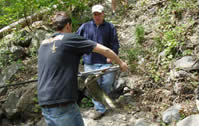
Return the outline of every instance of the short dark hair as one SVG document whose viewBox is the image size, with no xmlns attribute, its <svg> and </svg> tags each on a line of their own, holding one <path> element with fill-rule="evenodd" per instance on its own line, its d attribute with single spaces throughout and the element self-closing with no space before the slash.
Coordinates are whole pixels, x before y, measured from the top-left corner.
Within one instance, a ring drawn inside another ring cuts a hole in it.
<svg viewBox="0 0 199 126">
<path fill-rule="evenodd" d="M 72 22 L 71 18 L 67 15 L 67 13 L 63 11 L 58 11 L 60 12 L 56 12 L 53 18 L 53 29 L 57 31 L 59 31 L 63 29 L 67 23 L 71 24 Z"/>
</svg>

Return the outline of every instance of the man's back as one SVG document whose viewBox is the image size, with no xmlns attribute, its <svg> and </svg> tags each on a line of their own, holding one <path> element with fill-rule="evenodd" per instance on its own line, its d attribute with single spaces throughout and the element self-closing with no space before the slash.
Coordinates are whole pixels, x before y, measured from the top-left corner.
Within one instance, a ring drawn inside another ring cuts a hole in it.
<svg viewBox="0 0 199 126">
<path fill-rule="evenodd" d="M 53 35 L 53 38 L 43 41 L 43 42 L 40 47 L 39 51 L 38 62 L 38 76 L 39 76 L 38 80 L 39 84 L 38 87 L 39 101 L 40 105 L 51 104 L 60 103 L 58 102 L 76 101 L 77 97 L 77 81 L 78 65 L 80 61 L 81 56 L 85 53 L 88 53 L 92 51 L 92 47 L 94 47 L 96 43 L 88 43 L 91 41 L 87 41 L 81 37 L 80 36 L 69 33 L 57 33 Z"/>
</svg>

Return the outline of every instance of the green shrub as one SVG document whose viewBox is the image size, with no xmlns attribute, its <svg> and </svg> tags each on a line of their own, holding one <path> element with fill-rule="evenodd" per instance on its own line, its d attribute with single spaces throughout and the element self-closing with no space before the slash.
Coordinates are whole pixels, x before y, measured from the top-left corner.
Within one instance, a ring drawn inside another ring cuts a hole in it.
<svg viewBox="0 0 199 126">
<path fill-rule="evenodd" d="M 193 51 L 189 49 L 185 50 L 184 50 L 182 54 L 183 56 L 192 55 Z"/>
<path fill-rule="evenodd" d="M 81 101 L 80 106 L 80 107 L 84 108 L 93 107 L 93 104 L 91 99 L 89 98 L 84 97 Z"/>
<path fill-rule="evenodd" d="M 37 96 L 38 92 L 36 90 L 34 94 L 35 94 L 35 95 L 32 99 L 35 105 L 34 106 L 33 111 L 36 113 L 41 112 L 41 107 L 38 103 L 38 97 Z"/>
<path fill-rule="evenodd" d="M 7 49 L 0 49 L 0 68 L 1 68 L 9 64 L 13 61 L 13 54 Z"/>
<path fill-rule="evenodd" d="M 135 32 L 136 44 L 142 44 L 144 41 L 144 37 L 145 33 L 144 28 L 142 25 L 138 25 L 136 28 Z"/>
<path fill-rule="evenodd" d="M 127 57 L 128 63 L 130 67 L 130 71 L 133 72 L 136 70 L 138 64 L 137 63 L 138 59 L 139 61 L 138 56 L 140 56 L 142 53 L 141 47 L 134 47 L 136 48 L 132 48 L 128 50 L 127 51 Z"/>
</svg>

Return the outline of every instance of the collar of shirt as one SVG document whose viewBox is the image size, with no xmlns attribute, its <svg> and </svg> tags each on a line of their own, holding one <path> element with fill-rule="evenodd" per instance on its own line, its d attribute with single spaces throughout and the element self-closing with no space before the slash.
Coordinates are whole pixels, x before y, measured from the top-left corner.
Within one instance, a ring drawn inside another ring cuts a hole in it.
<svg viewBox="0 0 199 126">
<path fill-rule="evenodd" d="M 58 32 L 55 32 L 50 36 L 53 38 L 58 35 L 62 33 Z"/>
</svg>

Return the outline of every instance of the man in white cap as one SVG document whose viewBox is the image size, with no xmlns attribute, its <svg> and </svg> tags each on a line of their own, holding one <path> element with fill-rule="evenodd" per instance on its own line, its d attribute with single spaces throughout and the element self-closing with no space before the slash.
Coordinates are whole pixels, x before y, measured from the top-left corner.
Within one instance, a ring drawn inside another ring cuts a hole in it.
<svg viewBox="0 0 199 126">
<path fill-rule="evenodd" d="M 109 48 L 115 52 L 118 55 L 119 45 L 116 29 L 111 23 L 105 21 L 104 18 L 104 8 L 103 6 L 98 4 L 93 6 L 92 9 L 93 20 L 85 23 L 81 25 L 77 32 L 77 34 L 86 38 L 92 40 L 105 46 Z M 100 69 L 106 68 L 112 66 L 112 61 L 108 58 L 107 58 L 102 55 L 95 53 L 90 53 L 83 56 L 84 68 L 85 71 L 99 70 Z M 102 76 L 98 81 L 99 86 L 108 94 L 110 93 L 115 79 L 114 73 L 109 73 L 107 74 Z M 97 119 L 99 119 L 105 114 L 106 110 L 105 106 L 98 101 L 93 100 L 94 106 L 96 111 L 93 116 L 92 118 L 96 120 Z"/>
</svg>

